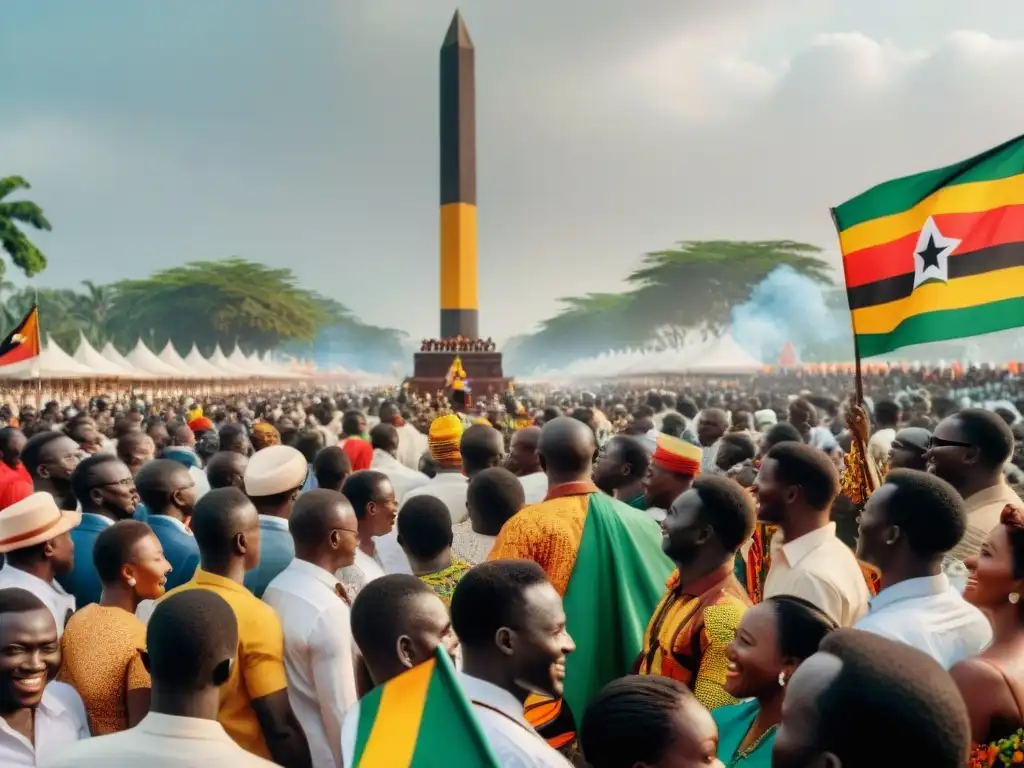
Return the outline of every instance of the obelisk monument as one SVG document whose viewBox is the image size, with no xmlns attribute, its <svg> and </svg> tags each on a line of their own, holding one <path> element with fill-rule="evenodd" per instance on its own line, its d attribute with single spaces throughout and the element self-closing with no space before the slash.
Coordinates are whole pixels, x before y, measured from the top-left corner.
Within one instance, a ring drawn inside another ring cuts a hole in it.
<svg viewBox="0 0 1024 768">
<path fill-rule="evenodd" d="M 441 338 L 478 338 L 478 296 L 476 178 L 475 59 L 474 48 L 461 14 L 456 10 L 440 50 L 440 274 Z"/>
</svg>

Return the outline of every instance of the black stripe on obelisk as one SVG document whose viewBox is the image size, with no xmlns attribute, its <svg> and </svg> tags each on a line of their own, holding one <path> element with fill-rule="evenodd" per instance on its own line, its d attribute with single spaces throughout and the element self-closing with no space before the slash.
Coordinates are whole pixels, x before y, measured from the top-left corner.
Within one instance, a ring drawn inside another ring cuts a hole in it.
<svg viewBox="0 0 1024 768">
<path fill-rule="evenodd" d="M 478 310 L 464 309 L 441 309 L 441 338 L 453 338 L 460 335 L 467 338 L 474 339 L 478 338 Z"/>
<path fill-rule="evenodd" d="M 441 48 L 440 57 L 440 205 L 456 202 L 476 204 L 476 159 L 474 47 L 460 13 L 456 11 Z"/>
</svg>

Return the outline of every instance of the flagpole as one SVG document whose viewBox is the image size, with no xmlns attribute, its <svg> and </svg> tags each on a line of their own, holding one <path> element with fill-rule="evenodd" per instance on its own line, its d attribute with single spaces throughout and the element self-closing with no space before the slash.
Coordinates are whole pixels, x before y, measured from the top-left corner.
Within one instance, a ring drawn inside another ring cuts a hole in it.
<svg viewBox="0 0 1024 768">
<path fill-rule="evenodd" d="M 34 304 L 36 312 L 36 319 L 37 349 L 42 353 L 41 325 L 39 315 L 38 290 L 38 286 L 33 286 L 34 292 Z M 37 360 L 36 365 L 37 401 L 38 399 L 37 407 L 41 410 L 43 405 L 41 401 L 41 369 Z"/>
<path fill-rule="evenodd" d="M 849 283 L 846 268 L 846 263 L 843 257 L 842 245 L 840 239 L 840 254 L 842 262 L 844 278 L 844 283 L 847 288 L 846 292 L 848 305 L 850 312 L 850 319 L 853 342 L 855 370 L 854 368 L 855 382 L 855 404 L 859 406 L 863 405 L 863 385 L 861 357 L 855 329 L 853 326 L 853 319 L 852 308 L 849 303 L 849 296 L 848 287 Z M 831 218 L 837 234 L 837 240 L 841 237 L 834 207 L 829 209 Z"/>
</svg>

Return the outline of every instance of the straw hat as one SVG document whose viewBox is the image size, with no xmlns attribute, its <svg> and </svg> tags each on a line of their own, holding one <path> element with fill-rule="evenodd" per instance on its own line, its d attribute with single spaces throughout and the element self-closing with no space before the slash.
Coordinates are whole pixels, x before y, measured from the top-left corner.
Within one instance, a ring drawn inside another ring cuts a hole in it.
<svg viewBox="0 0 1024 768">
<path fill-rule="evenodd" d="M 24 499 L 11 505 L 0 511 L 0 553 L 5 553 L 38 545 L 69 531 L 78 526 L 83 518 L 80 512 L 63 511 L 59 509 L 52 495 L 45 492 L 36 492 Z"/>
</svg>

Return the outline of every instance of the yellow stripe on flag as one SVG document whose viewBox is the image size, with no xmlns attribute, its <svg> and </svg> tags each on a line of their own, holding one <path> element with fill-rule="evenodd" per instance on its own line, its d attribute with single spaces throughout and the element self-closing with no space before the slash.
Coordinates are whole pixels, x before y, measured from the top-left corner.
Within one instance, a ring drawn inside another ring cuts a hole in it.
<svg viewBox="0 0 1024 768">
<path fill-rule="evenodd" d="M 414 755 L 428 689 L 437 662 L 432 660 L 413 667 L 407 672 L 385 684 L 373 727 L 359 762 L 360 766 L 390 766 L 402 768 L 411 764 Z"/>
<path fill-rule="evenodd" d="M 909 296 L 892 302 L 854 310 L 852 315 L 855 334 L 883 334 L 891 332 L 906 318 L 926 313 L 943 310 L 960 309 L 1024 296 L 1024 267 L 1015 267 L 952 280 L 948 283 L 932 282 L 920 286 Z"/>
<path fill-rule="evenodd" d="M 993 181 L 967 183 L 943 187 L 907 211 L 862 222 L 840 233 L 841 250 L 844 255 L 849 255 L 867 248 L 893 241 L 921 230 L 930 215 L 956 213 L 975 213 L 1024 203 L 1024 174 Z"/>
</svg>

